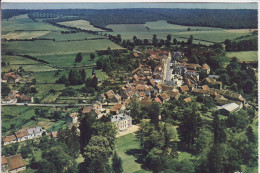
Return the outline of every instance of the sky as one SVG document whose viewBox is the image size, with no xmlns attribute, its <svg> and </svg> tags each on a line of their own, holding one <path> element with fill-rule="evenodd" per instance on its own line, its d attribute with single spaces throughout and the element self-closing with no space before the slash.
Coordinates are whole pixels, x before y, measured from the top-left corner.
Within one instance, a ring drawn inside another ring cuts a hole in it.
<svg viewBox="0 0 260 173">
<path fill-rule="evenodd" d="M 67 8 L 73 9 L 77 8 L 92 9 L 108 9 L 129 8 L 184 8 L 191 9 L 189 8 L 211 9 L 257 9 L 257 3 L 157 3 L 159 2 L 155 3 L 150 2 L 146 3 L 122 3 L 124 2 L 118 3 L 8 3 L 4 2 L 3 4 L 2 2 L 2 9 L 69 9 Z"/>
</svg>

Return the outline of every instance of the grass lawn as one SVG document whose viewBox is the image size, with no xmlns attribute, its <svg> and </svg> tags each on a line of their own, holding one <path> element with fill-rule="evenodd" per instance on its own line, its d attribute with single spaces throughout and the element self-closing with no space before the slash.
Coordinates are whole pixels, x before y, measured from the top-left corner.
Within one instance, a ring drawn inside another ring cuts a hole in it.
<svg viewBox="0 0 260 173">
<path fill-rule="evenodd" d="M 107 39 L 104 39 L 100 40 L 89 40 L 65 42 L 59 42 L 47 40 L 27 41 L 2 42 L 3 50 L 2 54 L 4 54 L 7 52 L 12 52 L 15 54 L 29 55 L 33 56 L 54 55 L 75 54 L 75 55 L 80 52 L 85 53 L 94 52 L 92 51 L 101 50 L 105 50 L 109 47 L 112 49 L 122 49 L 122 48 L 111 41 Z"/>
<path fill-rule="evenodd" d="M 229 59 L 230 57 L 230 59 L 234 57 L 237 57 L 240 62 L 244 62 L 242 61 L 249 62 L 257 62 L 258 60 L 258 51 L 241 51 L 239 52 L 228 52 L 227 55 Z"/>
<path fill-rule="evenodd" d="M 127 134 L 129 135 L 122 136 L 117 139 L 117 149 L 116 149 L 118 154 L 121 158 L 123 162 L 123 168 L 125 173 L 142 172 L 152 172 L 150 171 L 144 171 L 146 170 L 142 169 L 141 164 L 137 162 L 138 157 L 140 157 L 141 153 L 140 147 L 140 143 L 139 141 L 134 134 Z"/>
</svg>

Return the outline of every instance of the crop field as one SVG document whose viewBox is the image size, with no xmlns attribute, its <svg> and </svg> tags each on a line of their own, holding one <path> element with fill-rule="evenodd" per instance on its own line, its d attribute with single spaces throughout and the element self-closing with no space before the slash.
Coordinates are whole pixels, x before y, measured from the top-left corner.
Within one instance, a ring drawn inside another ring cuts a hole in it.
<svg viewBox="0 0 260 173">
<path fill-rule="evenodd" d="M 244 62 L 242 61 L 249 62 L 257 62 L 258 60 L 258 51 L 241 51 L 239 52 L 228 52 L 227 55 L 229 59 L 230 57 L 230 59 L 234 57 L 237 57 L 240 62 Z"/>
<path fill-rule="evenodd" d="M 31 32 L 25 31 L 18 32 L 20 31 L 16 32 L 10 32 L 4 35 L 2 35 L 2 39 L 28 39 L 37 38 L 45 35 L 51 32 L 49 31 L 29 31 Z"/>
<path fill-rule="evenodd" d="M 135 36 L 140 39 L 145 39 L 152 40 L 154 34 L 156 34 L 158 39 L 166 39 L 167 35 L 170 34 L 172 35 L 172 38 L 176 37 L 184 39 L 188 39 L 192 34 L 194 39 L 199 39 L 200 43 L 204 43 L 200 40 L 203 40 L 213 42 L 222 42 L 226 39 L 232 40 L 238 37 L 247 35 L 251 35 L 250 29 L 237 30 L 231 29 L 233 30 L 224 30 L 220 28 L 206 27 L 186 26 L 180 25 L 170 24 L 165 21 L 161 20 L 162 21 L 151 22 L 147 22 L 144 24 L 118 24 L 108 25 L 105 27 L 113 29 L 114 32 L 108 32 L 108 34 L 115 35 L 120 34 L 123 40 L 132 40 L 134 35 Z M 189 27 L 190 31 L 187 31 Z M 206 44 L 210 44 L 209 42 Z M 149 29 L 148 31 L 147 26 Z"/>
<path fill-rule="evenodd" d="M 3 55 L 7 52 L 12 52 L 15 54 L 24 54 L 33 56 L 46 55 L 70 54 L 76 54 L 80 52 L 84 53 L 91 52 L 98 50 L 105 50 L 109 47 L 112 49 L 120 49 L 122 48 L 111 41 L 106 39 L 101 39 L 103 40 L 88 40 L 80 41 L 62 42 L 58 42 L 46 40 L 26 41 L 3 42 L 2 45 L 4 48 L 2 52 Z"/>
<path fill-rule="evenodd" d="M 67 34 L 61 34 L 61 32 L 51 32 L 45 35 L 40 37 L 40 38 L 44 38 L 53 39 L 53 38 L 57 41 L 73 40 L 86 39 L 100 38 L 104 38 L 104 37 L 97 35 L 90 34 L 82 32 L 73 33 Z"/>
<path fill-rule="evenodd" d="M 28 17 L 29 16 L 25 14 L 25 15 L 16 16 L 10 19 L 6 20 L 7 19 L 2 20 L 1 26 L 2 24 L 2 29 L 3 33 L 19 30 L 27 30 L 50 31 L 65 31 L 68 29 L 64 29 L 53 26 L 43 22 L 35 22 Z"/>
<path fill-rule="evenodd" d="M 59 24 L 71 27 L 74 27 L 86 30 L 97 31 L 104 31 L 104 30 L 97 28 L 90 24 L 90 22 L 85 20 L 72 20 L 74 21 L 61 22 L 57 23 Z"/>
</svg>

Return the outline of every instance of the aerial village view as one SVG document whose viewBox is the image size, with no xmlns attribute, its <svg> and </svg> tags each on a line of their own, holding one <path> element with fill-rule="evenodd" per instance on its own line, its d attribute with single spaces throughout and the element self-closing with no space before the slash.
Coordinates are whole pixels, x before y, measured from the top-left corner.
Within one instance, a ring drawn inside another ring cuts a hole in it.
<svg viewBox="0 0 260 173">
<path fill-rule="evenodd" d="M 74 4 L 12 3 L 2 3 L 1 42 L 1 173 L 8 173 L 170 173 L 258 173 L 258 20 L 257 3 L 183 3 L 97 3 Z"/>
</svg>

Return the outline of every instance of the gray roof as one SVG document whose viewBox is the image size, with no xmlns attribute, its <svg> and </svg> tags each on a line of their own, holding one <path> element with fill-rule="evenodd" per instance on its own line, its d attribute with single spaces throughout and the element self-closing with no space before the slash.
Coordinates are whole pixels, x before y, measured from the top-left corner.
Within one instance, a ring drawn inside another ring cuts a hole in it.
<svg viewBox="0 0 260 173">
<path fill-rule="evenodd" d="M 218 110 L 224 109 L 229 112 L 232 112 L 237 110 L 241 107 L 237 104 L 235 103 L 228 103 L 230 104 L 226 104 L 218 107 Z"/>
<path fill-rule="evenodd" d="M 120 113 L 122 114 L 115 115 L 111 117 L 109 118 L 111 118 L 111 122 L 117 122 L 123 120 L 132 119 L 131 116 L 124 114 L 126 113 Z"/>
<path fill-rule="evenodd" d="M 27 129 L 27 132 L 31 135 L 32 134 L 39 133 L 44 130 L 41 128 L 43 127 L 35 127 L 33 128 Z"/>
</svg>

